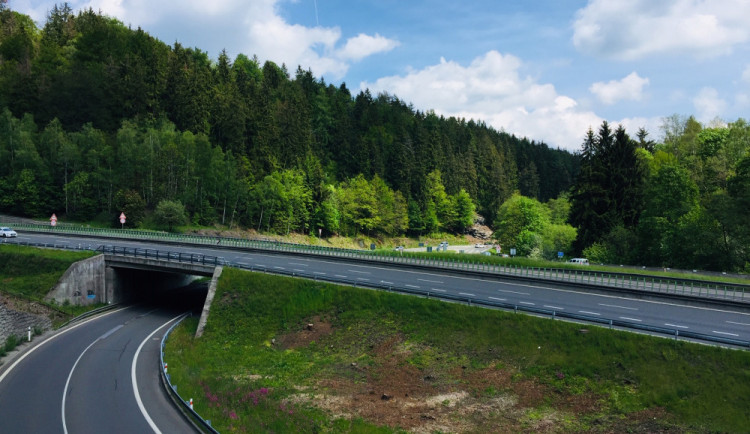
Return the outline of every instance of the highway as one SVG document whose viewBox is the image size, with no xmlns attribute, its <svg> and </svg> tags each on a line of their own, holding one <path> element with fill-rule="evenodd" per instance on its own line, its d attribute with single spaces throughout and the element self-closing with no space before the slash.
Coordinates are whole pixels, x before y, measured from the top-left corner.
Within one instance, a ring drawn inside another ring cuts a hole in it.
<svg viewBox="0 0 750 434">
<path fill-rule="evenodd" d="M 161 304 L 128 306 L 63 329 L 0 368 L 0 433 L 158 432 L 193 432 L 193 428 L 170 402 L 158 379 L 159 343 L 168 326 L 187 308 L 196 308 L 180 303 L 189 297 L 167 297 Z M 492 278 L 469 274 L 418 269 L 314 257 L 200 246 L 162 244 L 157 242 L 89 239 L 55 234 L 19 234 L 18 241 L 97 248 L 101 244 L 218 256 L 242 268 L 254 267 L 274 272 L 302 274 L 322 279 L 343 280 L 364 286 L 374 284 L 428 291 L 433 294 L 451 294 L 467 301 L 493 301 L 610 319 L 750 341 L 750 314 L 730 308 L 688 305 L 677 299 L 641 299 L 615 294 L 591 293 L 582 288 L 512 279 Z"/>
<path fill-rule="evenodd" d="M 58 234 L 19 233 L 19 240 L 75 245 L 90 245 L 94 247 L 104 244 L 219 256 L 243 268 L 261 268 L 272 272 L 297 273 L 324 279 L 346 280 L 360 285 L 377 284 L 431 292 L 433 294 L 451 294 L 466 300 L 485 300 L 571 313 L 681 331 L 688 331 L 719 337 L 750 341 L 750 315 L 739 308 L 702 306 L 683 302 L 676 298 L 651 297 L 644 299 L 613 293 L 607 294 L 587 292 L 584 286 L 579 288 L 554 283 L 525 283 L 519 280 L 504 280 L 449 272 L 402 268 L 380 264 L 369 264 L 314 257 L 226 249 L 204 246 L 182 246 L 144 241 L 131 241 L 100 239 L 89 239 Z"/>
<path fill-rule="evenodd" d="M 154 306 L 131 306 L 113 311 L 63 329 L 7 363 L 0 370 L 0 433 L 145 433 L 149 432 L 184 433 L 196 432 L 172 404 L 158 379 L 159 369 L 160 340 L 168 327 L 180 314 L 179 310 Z"/>
</svg>

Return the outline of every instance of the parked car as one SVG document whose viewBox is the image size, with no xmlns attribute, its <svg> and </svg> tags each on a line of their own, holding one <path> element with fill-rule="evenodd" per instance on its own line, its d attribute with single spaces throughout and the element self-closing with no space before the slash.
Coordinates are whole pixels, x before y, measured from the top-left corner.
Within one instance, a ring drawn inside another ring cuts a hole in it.
<svg viewBox="0 0 750 434">
<path fill-rule="evenodd" d="M 393 250 L 398 251 L 402 251 L 404 250 L 404 246 L 398 246 Z"/>
<path fill-rule="evenodd" d="M 5 238 L 10 237 L 17 237 L 17 233 L 12 229 L 8 227 L 1 227 L 0 230 L 0 235 Z"/>
</svg>

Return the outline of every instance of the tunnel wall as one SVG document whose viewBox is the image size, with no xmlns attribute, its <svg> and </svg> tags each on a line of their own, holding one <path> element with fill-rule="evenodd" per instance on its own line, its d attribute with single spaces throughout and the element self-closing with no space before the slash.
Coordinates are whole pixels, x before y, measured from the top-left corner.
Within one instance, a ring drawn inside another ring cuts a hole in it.
<svg viewBox="0 0 750 434">
<path fill-rule="evenodd" d="M 69 267 L 52 290 L 46 295 L 45 300 L 52 301 L 62 305 L 66 300 L 71 304 L 76 305 L 88 305 L 98 303 L 107 303 L 105 287 L 105 259 L 103 255 L 98 255 L 91 258 L 79 261 Z"/>
</svg>

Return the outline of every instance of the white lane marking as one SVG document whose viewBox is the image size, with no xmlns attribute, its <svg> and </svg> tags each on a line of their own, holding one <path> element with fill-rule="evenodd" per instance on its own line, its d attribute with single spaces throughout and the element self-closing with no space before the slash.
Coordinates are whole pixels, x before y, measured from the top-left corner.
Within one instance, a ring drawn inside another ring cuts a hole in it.
<svg viewBox="0 0 750 434">
<path fill-rule="evenodd" d="M 326 275 L 326 273 L 324 272 L 313 272 L 313 274 L 320 275 Z"/>
<path fill-rule="evenodd" d="M 564 308 L 563 307 L 559 307 L 550 305 L 543 305 L 543 307 L 544 307 L 557 310 L 564 310 Z"/>
<path fill-rule="evenodd" d="M 490 296 L 491 297 L 487 297 L 490 299 L 500 301 L 506 301 L 506 299 L 502 298 L 498 298 Z"/>
<path fill-rule="evenodd" d="M 580 313 L 599 316 L 602 315 L 599 313 L 587 311 L 585 311 L 579 310 L 581 311 L 577 311 Z"/>
<path fill-rule="evenodd" d="M 431 288 L 432 291 L 444 292 L 442 293 L 446 292 L 446 290 L 437 288 Z"/>
<path fill-rule="evenodd" d="M 381 283 L 388 285 L 393 285 L 393 282 L 385 281 L 381 280 L 380 284 Z"/>
<path fill-rule="evenodd" d="M 419 279 L 419 278 L 416 280 L 424 282 L 431 283 L 443 284 L 445 282 L 440 281 L 424 279 Z"/>
<path fill-rule="evenodd" d="M 462 295 L 474 297 L 477 295 L 471 293 L 459 292 L 459 295 Z"/>
<path fill-rule="evenodd" d="M 185 314 L 181 314 L 166 322 L 147 336 L 141 343 L 134 354 L 133 361 L 131 367 L 131 379 L 133 387 L 133 391 L 139 408 L 143 416 L 156 434 L 161 434 L 161 432 L 151 418 L 142 402 L 138 389 L 136 371 L 139 354 L 144 346 L 150 339 L 150 338 L 160 330 L 169 324 Z"/>
<path fill-rule="evenodd" d="M 497 289 L 497 291 L 507 293 L 511 293 L 519 295 L 531 295 L 528 293 L 515 291 L 509 290 Z"/>
<path fill-rule="evenodd" d="M 80 323 L 63 330 L 43 341 L 37 345 L 31 348 L 21 356 L 0 375 L 0 384 L 8 374 L 27 357 L 35 351 L 58 337 L 83 325 L 95 320 L 123 310 L 128 308 L 120 308 L 93 318 L 91 318 Z"/>
<path fill-rule="evenodd" d="M 634 299 L 626 297 L 600 294 L 594 294 L 587 292 L 564 289 L 553 288 L 548 286 L 530 285 L 516 283 L 513 285 L 531 288 L 573 294 L 577 294 L 594 297 L 599 297 L 604 299 L 621 300 L 636 303 L 646 303 L 650 304 L 671 306 L 683 308 L 716 312 L 736 314 L 750 317 L 750 313 L 745 313 L 728 310 L 697 306 L 691 306 L 675 303 L 638 299 Z M 453 279 L 482 282 L 493 284 L 497 284 L 497 281 L 492 279 L 486 279 L 458 276 L 449 276 Z M 438 273 L 432 274 L 419 271 L 399 270 L 404 273 L 411 274 L 434 276 L 440 276 L 445 275 Z M 325 260 L 320 260 L 315 262 L 336 265 L 340 265 L 340 262 Z M 370 267 L 370 269 L 391 271 L 393 269 L 386 267 Z M 503 292 L 516 293 L 522 295 L 530 295 L 527 293 L 519 293 L 508 290 L 497 290 Z M 276 257 L 277 256 L 265 255 L 260 254 L 260 256 Z M 451 272 L 447 268 L 446 272 Z M 554 284 L 554 281 L 549 282 Z"/>
<path fill-rule="evenodd" d="M 529 305 L 534 306 L 535 304 L 536 303 L 528 302 L 520 301 L 519 304 Z"/>
<path fill-rule="evenodd" d="M 357 278 L 358 281 L 368 281 L 371 279 L 367 278 Z"/>
<path fill-rule="evenodd" d="M 255 264 L 256 267 L 266 268 L 266 265 L 262 264 Z"/>
<path fill-rule="evenodd" d="M 750 323 L 745 323 L 730 321 L 726 321 L 726 323 L 737 325 L 748 326 L 750 326 Z"/>
<path fill-rule="evenodd" d="M 65 384 L 63 391 L 61 410 L 62 422 L 64 433 L 67 434 L 68 432 L 66 422 L 65 412 L 66 404 L 66 399 L 67 393 L 72 376 L 79 362 L 86 352 L 95 344 L 101 339 L 101 336 L 92 342 L 83 350 L 74 363 L 70 371 Z"/>
<path fill-rule="evenodd" d="M 641 322 L 642 320 L 640 319 L 628 317 L 622 317 L 622 316 L 618 318 L 629 321 Z"/>
<path fill-rule="evenodd" d="M 617 305 L 607 304 L 601 303 L 597 303 L 601 306 L 617 308 L 629 310 L 633 310 L 635 311 L 640 310 L 637 308 L 629 307 Z"/>
<path fill-rule="evenodd" d="M 308 264 L 296 263 L 291 262 L 287 264 L 297 266 L 307 267 L 309 266 Z"/>
<path fill-rule="evenodd" d="M 304 272 L 307 270 L 298 269 L 294 269 L 291 271 L 298 272 Z"/>
<path fill-rule="evenodd" d="M 725 335 L 737 337 L 740 335 L 732 333 L 717 331 L 713 331 L 713 333 L 715 333 Z"/>
<path fill-rule="evenodd" d="M 280 269 L 282 270 L 286 268 L 279 266 L 275 266 L 272 268 L 276 269 Z"/>
<path fill-rule="evenodd" d="M 680 328 L 687 329 L 690 327 L 686 326 L 679 325 L 668 323 L 664 323 L 665 326 Z"/>
<path fill-rule="evenodd" d="M 346 275 L 342 275 L 336 274 L 333 276 L 341 278 L 347 278 L 347 276 Z"/>
<path fill-rule="evenodd" d="M 236 262 L 236 264 L 241 266 L 245 266 L 245 267 L 249 265 L 249 264 L 241 262 Z"/>
<path fill-rule="evenodd" d="M 419 286 L 408 284 L 404 285 L 407 287 L 416 288 L 420 288 Z"/>
<path fill-rule="evenodd" d="M 347 270 L 348 272 L 360 274 L 372 274 L 371 272 L 367 271 L 348 270 Z"/>
<path fill-rule="evenodd" d="M 110 336 L 111 335 L 124 326 L 123 324 L 120 324 L 107 332 L 97 339 L 99 340 L 103 340 Z"/>
</svg>

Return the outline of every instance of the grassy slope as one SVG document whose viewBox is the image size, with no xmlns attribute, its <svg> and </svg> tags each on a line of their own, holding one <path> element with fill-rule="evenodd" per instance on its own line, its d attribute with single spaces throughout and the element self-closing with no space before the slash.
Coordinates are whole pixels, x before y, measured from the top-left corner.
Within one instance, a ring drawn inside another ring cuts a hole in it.
<svg viewBox="0 0 750 434">
<path fill-rule="evenodd" d="M 225 269 L 204 337 L 195 342 L 190 336 L 195 320 L 178 329 L 167 345 L 166 356 L 172 378 L 183 397 L 196 397 L 196 410 L 222 431 L 278 431 L 320 429 L 333 432 L 388 432 L 400 424 L 380 428 L 355 411 L 353 417 L 336 419 L 308 402 L 293 399 L 301 390 L 338 392 L 329 384 L 382 384 L 383 376 L 405 370 L 421 376 L 439 379 L 435 390 L 444 391 L 467 386 L 473 400 L 490 400 L 502 393 L 524 394 L 528 390 L 541 390 L 543 397 L 535 400 L 516 399 L 510 423 L 495 411 L 476 423 L 504 430 L 535 430 L 534 421 L 556 412 L 554 431 L 619 431 L 628 420 L 640 420 L 630 429 L 643 430 L 744 431 L 750 424 L 750 353 L 590 327 L 588 333 L 581 334 L 579 325 L 404 296 Z M 272 338 L 282 342 L 313 318 L 331 323 L 332 332 L 302 346 L 272 344 Z M 471 374 L 506 376 L 510 381 L 478 386 L 471 382 Z M 376 350 L 393 341 L 400 361 L 393 365 Z M 594 403 L 578 413 L 569 403 L 584 400 Z M 643 422 L 643 414 L 659 415 L 653 422 Z M 353 362 L 363 369 L 350 370 Z"/>
<path fill-rule="evenodd" d="M 2 285 L 0 291 L 12 295 L 21 297 L 27 300 L 42 301 L 44 297 L 57 282 L 62 275 L 74 262 L 91 257 L 95 253 L 86 251 L 66 251 L 9 245 L 0 245 L 0 281 Z M 70 314 L 80 313 L 76 306 L 64 306 L 59 308 Z"/>
</svg>

